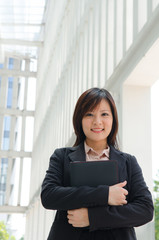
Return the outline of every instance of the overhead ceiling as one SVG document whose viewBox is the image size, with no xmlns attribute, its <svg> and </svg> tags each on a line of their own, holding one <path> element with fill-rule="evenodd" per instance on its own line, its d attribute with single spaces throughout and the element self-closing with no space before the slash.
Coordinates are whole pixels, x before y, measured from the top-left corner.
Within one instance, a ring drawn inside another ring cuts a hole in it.
<svg viewBox="0 0 159 240">
<path fill-rule="evenodd" d="M 152 86 L 159 78 L 159 65 L 158 67 L 159 59 L 159 39 L 156 40 L 156 41 L 151 47 L 148 51 L 143 57 L 137 65 L 133 70 L 125 82 L 125 84 L 131 85 L 144 86 Z"/>
<path fill-rule="evenodd" d="M 37 58 L 37 50 L 39 46 L 41 46 L 43 39 L 43 31 L 45 23 L 44 21 L 44 17 L 47 1 L 48 0 L 5 0 L 0 2 L 0 63 L 2 63 L 4 59 L 4 55 L 9 55 L 13 56 Z"/>
</svg>

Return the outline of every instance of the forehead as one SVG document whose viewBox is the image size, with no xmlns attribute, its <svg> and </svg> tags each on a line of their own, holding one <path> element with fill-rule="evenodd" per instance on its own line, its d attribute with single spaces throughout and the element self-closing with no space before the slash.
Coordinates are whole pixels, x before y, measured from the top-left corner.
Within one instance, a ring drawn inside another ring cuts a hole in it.
<svg viewBox="0 0 159 240">
<path fill-rule="evenodd" d="M 111 109 L 108 101 L 104 99 L 102 99 L 95 108 L 92 109 L 92 111 L 102 110 L 106 110 L 110 111 Z"/>
</svg>

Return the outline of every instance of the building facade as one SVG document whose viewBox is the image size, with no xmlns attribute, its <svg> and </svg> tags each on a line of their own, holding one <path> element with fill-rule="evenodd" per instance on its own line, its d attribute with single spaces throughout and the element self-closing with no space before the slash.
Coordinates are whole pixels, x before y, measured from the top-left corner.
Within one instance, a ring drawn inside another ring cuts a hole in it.
<svg viewBox="0 0 159 240">
<path fill-rule="evenodd" d="M 39 45 L 37 74 L 33 73 L 30 69 L 30 60 L 26 60 L 26 69 L 27 73 L 20 73 L 26 80 L 30 77 L 37 78 L 35 111 L 27 109 L 26 100 L 29 96 L 26 84 L 24 88 L 24 106 L 20 111 L 14 110 L 14 112 L 7 110 L 10 116 L 19 114 L 22 118 L 22 126 L 25 126 L 26 117 L 34 117 L 34 131 L 33 146 L 32 150 L 24 149 L 24 137 L 25 127 L 22 127 L 21 147 L 17 153 L 12 146 L 10 155 L 13 160 L 16 157 L 22 159 L 27 158 L 31 159 L 30 195 L 28 205 L 24 207 L 22 202 L 16 201 L 16 207 L 17 211 L 25 213 L 26 217 L 26 221 L 25 240 L 33 240 L 35 239 L 46 240 L 53 220 L 55 215 L 55 211 L 45 210 L 41 204 L 40 197 L 41 185 L 46 171 L 48 167 L 50 156 L 57 147 L 72 146 L 74 142 L 74 136 L 72 122 L 72 117 L 75 104 L 82 92 L 91 87 L 103 87 L 110 91 L 115 99 L 118 110 L 119 118 L 119 139 L 121 151 L 122 150 L 136 156 L 141 167 L 149 189 L 153 192 L 152 170 L 151 127 L 151 87 L 159 78 L 158 65 L 159 59 L 159 0 L 61 0 L 48 0 L 46 5 L 44 18 L 45 24 L 43 31 L 43 42 Z M 154 221 L 136 229 L 138 240 L 142 239 L 147 240 L 154 239 Z M 6 158 L 5 152 L 1 149 L 2 156 L 1 162 L 5 173 L 5 164 L 8 164 L 8 160 L 2 161 L 2 159 L 8 159 L 8 153 Z M 7 122 L 5 132 L 3 135 L 3 140 L 7 141 L 8 135 L 14 136 L 13 131 L 8 133 Z M 0 106 L 5 106 L 4 99 L 0 94 L 1 99 Z M 10 129 L 15 129 L 16 122 L 14 118 L 12 124 L 14 123 Z M 1 86 L 7 86 L 5 81 L 1 79 Z M 0 201 L 4 201 L 2 195 L 1 189 Z M 12 87 L 11 78 L 8 86 Z M 1 111 L 1 115 L 6 115 L 6 112 Z M 14 94 L 19 90 L 15 87 Z M 21 190 L 22 192 L 22 186 L 19 184 Z M 0 133 L 4 132 L 0 129 Z"/>
<path fill-rule="evenodd" d="M 72 125 L 72 116 L 75 103 L 80 94 L 89 87 L 104 87 L 110 91 L 114 97 L 118 108 L 120 124 L 119 137 L 122 150 L 132 153 L 136 156 L 143 170 L 143 174 L 150 189 L 152 192 L 152 177 L 151 138 L 151 113 L 150 101 L 151 95 L 150 90 L 152 85 L 159 77 L 157 71 L 155 62 L 158 51 L 158 46 L 159 30 L 158 26 L 159 14 L 159 1 L 127 1 L 123 0 L 117 1 L 96 1 L 98 0 L 91 1 L 87 0 L 79 1 L 50 1 L 49 7 L 47 11 L 47 18 L 45 32 L 44 46 L 40 54 L 37 76 L 37 87 L 35 121 L 34 140 L 32 156 L 31 183 L 30 200 L 30 204 L 27 213 L 26 240 L 39 239 L 46 239 L 54 217 L 55 212 L 45 210 L 41 205 L 39 194 L 41 188 L 41 184 L 48 166 L 50 156 L 57 147 L 70 146 L 74 143 L 74 137 Z M 154 231 L 153 222 L 137 229 L 138 239 L 154 239 Z M 38 150 L 42 148 L 42 152 Z"/>
<path fill-rule="evenodd" d="M 32 127 L 34 115 L 34 105 L 32 101 L 32 109 L 30 109 L 29 103 L 29 99 L 32 92 L 30 88 L 34 87 L 29 85 L 30 80 L 35 83 L 35 72 L 31 72 L 30 61 L 6 57 L 4 64 L 1 65 L 0 74 L 0 127 L 1 144 L 0 149 L 0 207 L 0 221 L 4 221 L 9 232 L 11 234 L 15 235 L 16 240 L 24 235 L 25 217 L 25 213 L 29 200 L 29 189 L 30 175 L 31 153 L 32 150 L 29 145 L 31 141 L 27 136 L 28 127 Z M 27 67 L 27 63 L 29 65 L 28 74 L 23 70 Z M 32 138 L 32 132 L 30 132 L 30 138 Z M 19 231 L 19 222 L 21 227 Z M 34 99 L 35 97 L 35 89 L 34 91 Z M 26 176 L 27 180 L 27 187 L 26 184 Z"/>
</svg>

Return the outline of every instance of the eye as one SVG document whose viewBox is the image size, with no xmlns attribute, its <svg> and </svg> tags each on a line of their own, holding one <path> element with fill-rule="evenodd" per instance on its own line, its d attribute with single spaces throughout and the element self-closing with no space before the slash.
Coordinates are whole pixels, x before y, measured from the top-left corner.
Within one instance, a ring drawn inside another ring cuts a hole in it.
<svg viewBox="0 0 159 240">
<path fill-rule="evenodd" d="M 109 114 L 107 113 L 102 113 L 102 116 L 109 116 Z"/>
<path fill-rule="evenodd" d="M 85 116 L 88 117 L 93 116 L 93 114 L 91 113 L 86 113 Z"/>
</svg>

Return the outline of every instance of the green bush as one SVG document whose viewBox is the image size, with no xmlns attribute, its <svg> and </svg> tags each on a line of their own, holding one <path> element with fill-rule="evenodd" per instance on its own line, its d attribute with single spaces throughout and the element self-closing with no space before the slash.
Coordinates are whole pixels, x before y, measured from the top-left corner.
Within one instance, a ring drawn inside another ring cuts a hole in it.
<svg viewBox="0 0 159 240">
<path fill-rule="evenodd" d="M 159 180 L 156 180 L 154 182 L 154 189 L 155 197 L 154 201 L 155 215 L 155 239 L 158 240 L 159 240 Z M 157 176 L 158 178 L 159 179 L 159 171 Z"/>
</svg>

